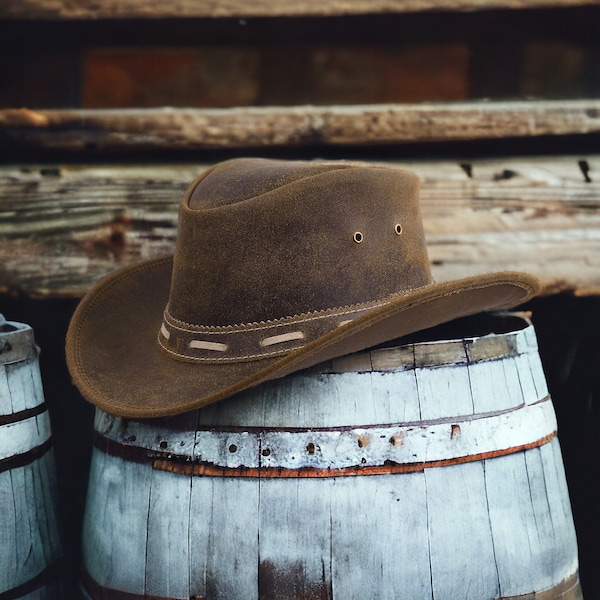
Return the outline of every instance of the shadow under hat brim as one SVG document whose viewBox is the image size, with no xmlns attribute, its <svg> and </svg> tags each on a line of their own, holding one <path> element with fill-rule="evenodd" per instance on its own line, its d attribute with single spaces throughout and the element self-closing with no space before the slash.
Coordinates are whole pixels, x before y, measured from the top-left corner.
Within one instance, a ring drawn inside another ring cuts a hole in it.
<svg viewBox="0 0 600 600">
<path fill-rule="evenodd" d="M 74 313 L 67 335 L 66 352 L 68 368 L 75 384 L 86 399 L 103 410 L 117 416 L 142 419 L 183 413 L 223 399 L 265 381 L 283 376 L 331 359 L 370 347 L 462 317 L 486 311 L 507 309 L 522 304 L 538 292 L 539 284 L 536 278 L 522 273 L 506 272 L 472 277 L 450 282 L 430 285 L 408 293 L 328 333 L 285 356 L 238 363 L 210 364 L 177 361 L 161 350 L 157 339 L 169 293 L 173 258 L 151 260 L 125 268 L 103 279 L 88 292 Z"/>
</svg>

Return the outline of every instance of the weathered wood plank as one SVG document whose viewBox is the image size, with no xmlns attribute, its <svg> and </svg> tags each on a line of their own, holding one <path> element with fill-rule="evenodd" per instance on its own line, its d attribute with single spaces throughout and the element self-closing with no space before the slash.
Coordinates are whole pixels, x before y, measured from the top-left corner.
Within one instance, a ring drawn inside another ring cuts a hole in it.
<svg viewBox="0 0 600 600">
<path fill-rule="evenodd" d="M 582 100 L 450 103 L 430 104 L 380 104 L 337 106 L 251 107 L 215 109 L 169 108 L 116 110 L 89 110 L 83 109 L 49 110 L 9 109 L 0 110 L 0 130 L 7 148 L 58 150 L 97 156 L 104 152 L 161 151 L 294 146 L 323 146 L 390 144 L 413 142 L 436 142 L 518 137 L 551 136 L 596 133 L 600 132 L 600 100 L 586 99 Z"/>
<path fill-rule="evenodd" d="M 0 546 L 3 550 L 0 553 L 0 571 L 3 575 L 0 581 L 0 594 L 13 588 L 22 583 L 19 579 L 19 564 L 17 555 L 14 550 L 17 546 L 17 536 L 19 533 L 17 523 L 17 510 L 13 488 L 11 470 L 0 471 L 0 501 L 3 508 L 2 521 L 2 527 L 0 527 Z"/>
<path fill-rule="evenodd" d="M 126 462 L 116 457 L 96 452 L 93 456 L 90 472 L 91 485 L 89 490 L 83 529 L 84 557 L 90 575 L 101 585 L 109 583 L 113 588 L 126 591 L 145 590 L 146 553 L 148 531 L 147 523 L 152 475 L 152 466 L 148 465 Z"/>
<path fill-rule="evenodd" d="M 551 561 L 543 560 L 537 565 L 536 557 L 543 556 L 552 548 L 547 536 L 551 521 L 549 513 L 544 510 L 547 506 L 547 499 L 541 498 L 540 506 L 533 506 L 532 493 L 537 495 L 539 491 L 538 485 L 544 482 L 538 479 L 535 460 L 526 460 L 526 455 L 523 453 L 485 462 L 485 480 L 489 509 L 490 525 L 492 530 L 501 596 L 515 596 L 523 593 L 522 586 L 523 576 L 529 577 L 534 583 L 534 589 L 547 589 L 555 583 Z M 533 449 L 528 455 L 538 453 L 540 449 Z M 518 512 L 511 509 L 515 506 L 519 506 Z M 535 484 L 530 491 L 530 483 Z M 536 517 L 540 517 L 539 524 Z"/>
<path fill-rule="evenodd" d="M 7 370 L 5 365 L 0 365 L 0 393 L 0 414 L 4 415 L 13 413 L 12 400 L 11 395 L 9 392 L 9 383 Z"/>
<path fill-rule="evenodd" d="M 432 469 L 425 472 L 431 572 L 433 598 L 499 598 L 498 581 L 486 499 L 484 464 L 477 462 L 443 469 Z M 476 570 L 471 567 L 477 565 Z"/>
<path fill-rule="evenodd" d="M 555 585 L 567 576 L 573 565 L 565 556 L 576 552 L 577 544 L 569 512 L 564 513 L 556 521 L 552 505 L 558 500 L 554 493 L 559 490 L 566 490 L 564 478 L 559 481 L 548 478 L 548 469 L 553 473 L 562 467 L 558 439 L 544 446 L 527 452 L 485 461 L 485 477 L 490 519 L 500 586 L 501 596 L 517 596 L 524 592 L 522 585 L 523 576 L 529 577 L 536 589 L 545 589 Z M 564 520 L 565 513 L 569 519 Z"/>
<path fill-rule="evenodd" d="M 547 394 L 547 388 L 539 382 L 539 373 L 536 374 L 537 376 L 535 381 L 533 374 L 530 369 L 531 365 L 528 355 L 523 354 L 514 358 L 514 361 L 519 372 L 519 383 L 525 404 L 532 404 L 538 400 L 544 398 Z M 540 393 L 538 395 L 538 389 Z"/>
<path fill-rule="evenodd" d="M 8 382 L 8 394 L 12 401 L 13 412 L 17 412 L 43 404 L 44 400 L 39 363 L 37 358 L 6 365 L 0 365 L 0 369 L 6 369 L 6 375 Z"/>
<path fill-rule="evenodd" d="M 40 525 L 36 511 L 35 501 L 29 503 L 26 499 L 33 499 L 35 495 L 33 480 L 33 474 L 31 464 L 23 467 L 11 470 L 12 486 L 16 511 L 16 543 L 14 548 L 18 564 L 16 576 L 20 583 L 29 581 L 44 570 L 48 566 L 44 558 L 44 551 L 40 544 L 43 538 L 39 529 Z"/>
<path fill-rule="evenodd" d="M 192 479 L 191 514 L 195 517 L 190 519 L 191 575 L 191 593 L 204 595 L 215 600 L 227 600 L 233 598 L 242 598 L 250 600 L 258 600 L 259 520 L 260 491 L 253 481 L 240 478 L 212 478 L 196 477 Z"/>
<path fill-rule="evenodd" d="M 62 554 L 57 516 L 56 477 L 53 453 L 47 450 L 51 440 L 50 418 L 45 406 L 38 359 L 31 327 L 20 323 L 8 322 L 0 330 L 0 345 L 3 349 L 0 368 L 0 504 L 3 508 L 0 529 L 0 597 L 15 597 L 34 585 L 32 581 L 54 565 Z M 35 597 L 58 598 L 58 590 L 51 591 L 57 586 L 42 584 Z"/>
<path fill-rule="evenodd" d="M 419 368 L 415 369 L 416 384 L 418 392 L 421 418 L 427 420 L 437 419 L 448 412 L 448 407 L 452 406 L 456 415 L 470 415 L 474 414 L 473 398 L 469 383 L 468 371 L 463 365 L 452 368 Z"/>
<path fill-rule="evenodd" d="M 335 511 L 339 515 L 348 514 L 341 511 L 339 506 L 332 506 L 332 497 L 337 489 L 333 480 L 322 481 L 306 479 L 293 481 L 272 479 L 260 482 L 258 590 L 260 600 L 286 600 L 290 598 L 309 598 L 319 600 L 333 598 L 332 566 L 331 562 L 334 551 L 331 546 L 337 542 L 329 528 L 323 526 L 323 521 L 314 518 L 315 515 L 328 515 Z M 347 528 L 352 530 L 351 519 L 348 519 Z M 346 596 L 336 590 L 336 597 Z M 281 498 L 288 498 L 287 502 L 282 502 Z"/>
<path fill-rule="evenodd" d="M 600 156 L 585 157 L 496 159 L 462 163 L 446 161 L 388 163 L 415 171 L 420 177 L 423 218 L 434 277 L 442 281 L 484 272 L 512 269 L 527 271 L 541 278 L 545 294 L 567 291 L 583 294 L 600 294 Z M 18 167 L 0 166 L 0 292 L 13 291 L 34 296 L 81 296 L 98 277 L 139 259 L 149 258 L 173 252 L 177 233 L 177 205 L 185 187 L 209 165 L 195 165 Z"/>
<path fill-rule="evenodd" d="M 480 407 L 486 411 L 461 420 L 455 401 L 431 402 L 434 409 L 413 423 L 397 423 L 400 412 L 395 406 L 385 415 L 357 406 L 356 397 L 371 384 L 374 371 L 362 370 L 377 351 L 356 357 L 359 371 L 335 371 L 328 366 L 285 378 L 268 390 L 256 388 L 239 404 L 225 399 L 222 420 L 201 418 L 208 408 L 170 418 L 141 422 L 103 414 L 96 418 L 97 433 L 88 500 L 84 556 L 85 567 L 94 577 L 99 565 L 110 565 L 131 525 L 128 520 L 134 507 L 146 522 L 149 543 L 128 548 L 139 555 L 122 563 L 121 571 L 98 585 L 116 589 L 149 592 L 149 582 L 174 561 L 172 577 L 178 572 L 181 585 L 177 597 L 240 598 L 251 600 L 358 598 L 524 598 L 560 596 L 546 589 L 571 576 L 576 582 L 577 556 L 567 490 L 556 443 L 554 413 L 551 402 L 527 403 L 504 413 L 505 397 L 494 406 L 495 373 L 487 389 L 474 385 L 473 392 L 491 399 Z M 511 332 L 489 335 L 470 333 L 464 344 L 484 367 L 496 372 L 499 361 L 513 364 L 516 352 L 537 353 L 533 338 L 517 325 Z M 432 341 L 404 346 L 409 351 L 395 354 L 398 370 L 387 361 L 388 395 L 394 397 L 418 362 L 408 357 L 428 357 Z M 466 372 L 472 367 L 452 350 L 453 342 L 442 342 L 440 371 L 449 366 Z M 415 460 L 414 469 L 377 472 L 370 470 L 370 447 L 387 446 L 392 454 L 379 456 L 379 465 L 401 467 Z M 471 459 L 452 464 L 436 460 L 456 456 L 452 447 L 470 438 Z M 248 441 L 252 448 L 250 460 L 232 468 L 229 457 Z M 429 402 L 418 383 L 403 392 L 423 408 Z M 303 459 L 328 454 L 330 469 L 314 469 Z M 173 595 L 164 578 L 156 577 L 155 598 Z M 301 445 L 285 449 L 273 441 L 301 437 Z M 326 426 L 335 411 L 338 424 L 353 423 L 330 432 Z M 362 393 L 364 404 L 378 404 L 378 393 Z M 209 436 L 217 440 L 215 455 L 206 452 Z M 336 468 L 347 464 L 349 456 L 358 468 L 350 472 Z M 275 423 L 264 408 L 277 403 Z M 229 446 L 229 435 L 239 435 L 237 448 Z M 454 423 L 460 423 L 460 435 L 449 435 Z M 298 422 L 298 405 L 306 404 L 305 413 Z M 327 443 L 328 432 L 338 434 L 333 445 Z M 93 542 L 115 536 L 113 545 Z M 111 596 L 110 590 L 98 590 L 97 597 Z M 367 425 L 374 416 L 383 419 L 378 425 Z M 501 460 L 493 449 L 506 448 Z M 349 380 L 349 385 L 335 385 L 333 380 Z M 145 577 L 131 570 L 145 567 Z M 519 379 L 516 367 L 507 376 Z M 148 496 L 146 479 L 154 481 Z M 523 450 L 527 438 L 535 444 Z M 494 358 L 493 349 L 506 349 Z M 156 573 L 148 572 L 163 560 Z M 525 399 L 519 388 L 517 402 Z M 520 425 L 512 418 L 521 413 Z M 184 588 L 189 571 L 189 590 Z"/>
<path fill-rule="evenodd" d="M 170 598 L 190 598 L 190 577 L 189 570 L 191 550 L 189 546 L 191 487 L 191 482 L 187 477 L 171 478 L 165 477 L 165 474 L 154 471 L 151 476 L 151 484 L 147 526 L 148 532 L 146 551 L 146 570 L 145 595 L 159 597 L 165 595 Z M 177 519 L 173 520 L 164 518 L 171 510 L 175 503 L 182 509 Z"/>
<path fill-rule="evenodd" d="M 421 407 L 416 389 L 417 384 L 414 371 L 410 370 L 401 373 L 377 372 L 371 373 L 371 384 L 372 396 L 376 399 L 375 418 L 373 422 L 382 423 L 390 415 L 394 416 L 398 422 L 415 422 L 421 419 Z M 377 357 L 377 352 L 373 352 L 371 356 Z M 375 369 L 377 360 L 373 358 Z"/>
<path fill-rule="evenodd" d="M 318 0 L 281 0 L 274 2 L 267 0 L 215 0 L 208 2 L 198 2 L 194 0 L 176 0 L 166 3 L 155 0 L 104 0 L 96 1 L 90 0 L 63 2 L 59 0 L 5 0 L 0 8 L 0 18 L 41 19 L 57 18 L 66 19 L 131 18 L 200 17 L 264 17 L 287 16 L 332 16 L 349 14 L 414 12 L 435 10 L 456 11 L 469 11 L 491 9 L 506 9 L 568 7 L 595 4 L 594 0 L 376 0 L 335 0 L 325 3 Z"/>
<path fill-rule="evenodd" d="M 469 383 L 473 399 L 474 413 L 484 413 L 489 411 L 514 409 L 523 402 L 523 393 L 513 394 L 519 381 L 517 370 L 509 368 L 515 363 L 515 356 L 502 361 L 491 361 L 469 364 Z"/>
<path fill-rule="evenodd" d="M 52 564 L 57 558 L 63 555 L 61 543 L 61 534 L 59 520 L 59 503 L 55 456 L 53 450 L 39 458 L 32 466 L 37 472 L 36 481 L 37 485 L 36 490 L 38 505 L 38 511 L 42 513 L 45 526 L 44 539 L 43 543 L 47 564 Z"/>
<path fill-rule="evenodd" d="M 575 564 L 575 556 L 571 553 L 576 545 L 576 538 L 573 526 L 572 512 L 566 478 L 564 474 L 564 465 L 559 441 L 556 440 L 540 449 L 540 453 L 543 466 L 543 478 L 547 497 L 555 540 L 564 540 L 564 543 L 554 547 L 552 554 L 555 577 L 559 578 Z"/>
<path fill-rule="evenodd" d="M 548 387 L 545 374 L 540 355 L 538 351 L 538 342 L 535 330 L 532 328 L 524 331 L 524 335 L 521 339 L 525 342 L 525 346 L 521 348 L 521 355 L 515 358 L 514 368 L 523 370 L 527 375 L 526 377 L 520 376 L 518 379 L 520 387 L 524 395 L 524 401 L 527 403 L 535 402 L 535 398 L 542 399 L 549 395 Z M 520 361 L 528 360 L 526 365 L 520 365 Z"/>
<path fill-rule="evenodd" d="M 50 421 L 47 412 L 45 413 L 15 422 L 0 426 L 0 434 L 2 437 L 2 443 L 0 446 L 0 460 L 7 459 L 11 457 L 33 451 L 47 442 L 51 438 Z"/>
<path fill-rule="evenodd" d="M 197 167 L 107 168 L 64 167 L 35 170 L 11 168 L 3 173 L 0 195 L 1 209 L 0 242 L 2 246 L 0 261 L 4 291 L 12 287 L 11 279 L 30 281 L 24 286 L 14 280 L 15 288 L 47 289 L 51 295 L 78 296 L 81 292 L 81 276 L 94 279 L 118 266 L 137 260 L 172 252 L 176 237 L 178 200 L 184 189 L 206 166 Z"/>
<path fill-rule="evenodd" d="M 357 422 L 368 424 L 383 423 L 390 419 L 395 422 L 413 422 L 420 419 L 420 415 L 414 370 L 390 372 L 372 372 L 368 387 L 361 381 L 361 377 L 349 372 L 344 379 L 324 373 L 317 377 L 300 375 L 282 385 L 277 379 L 262 386 L 263 393 L 258 397 L 251 392 L 243 392 L 225 401 L 205 407 L 198 416 L 198 427 L 223 426 L 233 426 L 276 427 L 285 421 L 287 395 L 294 394 L 305 399 L 298 407 L 295 417 L 296 426 L 311 428 L 316 419 L 325 426 L 347 426 Z M 332 400 L 326 405 L 320 400 L 325 394 Z M 378 402 L 371 402 L 376 394 Z M 261 410 L 256 409 L 261 403 Z M 250 397 L 253 403 L 247 402 Z"/>
<path fill-rule="evenodd" d="M 425 481 L 425 473 L 409 473 L 400 481 L 392 475 L 369 478 L 359 483 L 353 478 L 335 480 L 335 484 L 331 490 L 333 559 L 332 564 L 333 598 L 367 597 L 372 598 L 433 598 L 431 585 Z"/>
</svg>

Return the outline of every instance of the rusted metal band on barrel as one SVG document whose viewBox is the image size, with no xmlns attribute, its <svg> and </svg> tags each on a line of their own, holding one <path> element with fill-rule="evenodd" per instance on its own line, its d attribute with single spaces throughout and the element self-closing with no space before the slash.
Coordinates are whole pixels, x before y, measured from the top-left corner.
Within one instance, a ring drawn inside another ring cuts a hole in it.
<svg viewBox="0 0 600 600">
<path fill-rule="evenodd" d="M 502 596 L 494 600 L 583 600 L 581 588 L 579 580 L 578 572 L 575 573 L 548 589 L 533 592 L 528 594 L 516 596 Z M 91 600 L 179 600 L 175 598 L 119 591 L 99 584 L 84 570 L 82 574 L 83 585 Z M 205 595 L 199 594 L 189 596 L 190 600 L 205 600 Z M 4 600 L 3 596 L 0 595 L 0 600 Z"/>
<path fill-rule="evenodd" d="M 0 600 L 17 600 L 22 598 L 44 586 L 56 584 L 60 581 L 61 561 L 57 561 L 45 569 L 34 578 L 20 585 L 0 593 Z"/>
<path fill-rule="evenodd" d="M 43 413 L 48 409 L 45 403 L 41 403 L 34 407 L 22 410 L 15 413 L 5 414 L 0 414 L 0 426 L 8 425 L 14 423 L 28 419 L 34 417 Z"/>
<path fill-rule="evenodd" d="M 52 446 L 52 438 L 49 414 L 45 402 L 40 402 L 39 405 L 9 414 L 0 415 L 0 472 L 30 464 L 48 452 Z"/>
<path fill-rule="evenodd" d="M 10 470 L 30 464 L 37 460 L 51 450 L 52 446 L 52 439 L 48 439 L 38 446 L 20 454 L 14 455 L 0 460 L 0 472 Z"/>
<path fill-rule="evenodd" d="M 319 469 L 307 467 L 299 468 L 265 467 L 251 468 L 242 466 L 238 467 L 229 467 L 191 461 L 187 457 L 170 454 L 133 446 L 124 445 L 96 434 L 94 445 L 103 452 L 132 462 L 151 463 L 154 469 L 185 475 L 212 477 L 280 478 L 321 478 L 397 474 L 422 471 L 426 469 L 461 464 L 495 458 L 539 447 L 551 441 L 557 435 L 556 431 L 533 442 L 505 449 L 486 452 L 455 458 L 407 464 L 396 464 L 391 462 L 382 465 Z"/>
<path fill-rule="evenodd" d="M 272 428 L 240 430 L 236 428 L 193 429 L 185 431 L 159 431 L 142 423 L 130 422 L 118 428 L 109 427 L 102 433 L 96 432 L 95 444 L 99 450 L 129 461 L 152 463 L 157 469 L 179 473 L 210 476 L 283 477 L 326 477 L 419 471 L 425 468 L 469 462 L 510 454 L 545 444 L 556 436 L 556 419 L 550 398 L 546 398 L 537 403 L 496 412 L 462 416 L 450 419 L 344 428 L 285 430 Z"/>
<path fill-rule="evenodd" d="M 359 466 L 323 469 L 306 467 L 297 469 L 277 467 L 261 467 L 257 468 L 235 467 L 230 468 L 204 464 L 184 463 L 166 459 L 154 459 L 153 464 L 154 469 L 187 475 L 200 476 L 223 477 L 270 478 L 321 478 L 399 474 L 422 471 L 426 469 L 461 464 L 495 458 L 538 447 L 547 443 L 557 436 L 555 432 L 543 438 L 529 444 L 498 451 L 493 451 L 456 458 L 409 464 L 389 464 L 370 466 Z"/>
</svg>

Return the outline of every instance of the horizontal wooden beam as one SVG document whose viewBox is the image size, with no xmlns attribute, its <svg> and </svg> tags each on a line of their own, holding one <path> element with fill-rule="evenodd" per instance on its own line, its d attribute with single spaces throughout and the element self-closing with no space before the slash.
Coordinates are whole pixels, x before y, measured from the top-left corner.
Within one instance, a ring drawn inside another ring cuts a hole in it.
<svg viewBox="0 0 600 600">
<path fill-rule="evenodd" d="M 280 147 L 378 145 L 423 142 L 448 142 L 600 133 L 600 99 L 562 101 L 479 102 L 428 104 L 385 104 L 338 106 L 252 107 L 225 109 L 180 109 L 170 108 L 114 110 L 50 110 L 8 109 L 0 110 L 0 139 L 6 149 L 63 151 L 96 157 L 103 152 L 125 152 Z"/>
<path fill-rule="evenodd" d="M 39 19 L 159 18 L 177 17 L 269 17 L 292 16 L 330 16 L 375 13 L 398 13 L 432 11 L 471 11 L 491 9 L 524 9 L 570 7 L 596 4 L 595 0 L 333 0 L 325 3 L 320 0 L 279 0 L 275 2 L 268 0 L 215 0 L 204 2 L 196 0 L 173 0 L 167 3 L 157 0 L 43 0 L 5 0 L 0 7 L 0 18 Z"/>
<path fill-rule="evenodd" d="M 600 294 L 600 155 L 584 157 L 548 158 L 518 158 L 469 162 L 395 162 L 390 164 L 414 171 L 420 176 L 423 217 L 433 274 L 439 282 L 476 274 L 511 269 L 533 273 L 542 279 L 544 294 L 567 292 L 579 294 Z M 137 260 L 172 253 L 177 235 L 177 209 L 180 197 L 191 181 L 209 165 L 93 166 L 0 167 L 0 292 L 40 297 L 79 297 L 101 276 Z"/>
</svg>

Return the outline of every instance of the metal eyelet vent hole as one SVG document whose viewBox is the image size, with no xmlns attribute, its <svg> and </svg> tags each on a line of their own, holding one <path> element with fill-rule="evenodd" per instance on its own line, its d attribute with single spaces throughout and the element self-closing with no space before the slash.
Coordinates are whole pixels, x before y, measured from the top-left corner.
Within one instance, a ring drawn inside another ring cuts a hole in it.
<svg viewBox="0 0 600 600">
<path fill-rule="evenodd" d="M 403 231 L 402 225 L 398 223 L 394 226 L 394 230 L 397 236 L 401 235 Z"/>
<path fill-rule="evenodd" d="M 358 231 L 356 231 L 353 236 L 353 240 L 358 244 L 362 243 L 364 239 L 362 232 Z"/>
</svg>

